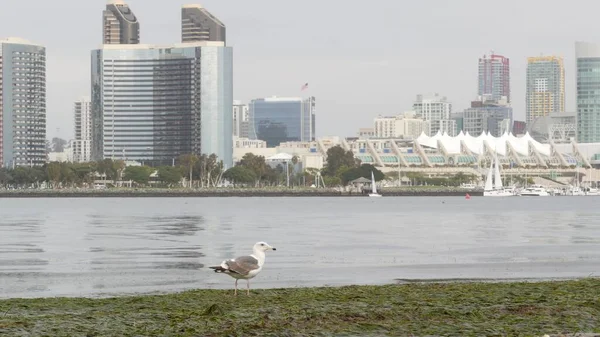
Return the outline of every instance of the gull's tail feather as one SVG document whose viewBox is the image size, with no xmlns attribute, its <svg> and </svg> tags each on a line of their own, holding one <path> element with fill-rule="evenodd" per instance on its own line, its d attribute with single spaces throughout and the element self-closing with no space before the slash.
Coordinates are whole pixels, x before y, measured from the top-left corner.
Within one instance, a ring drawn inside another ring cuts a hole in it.
<svg viewBox="0 0 600 337">
<path fill-rule="evenodd" d="M 224 268 L 221 266 L 212 266 L 208 268 L 212 269 L 217 273 L 223 273 L 228 271 L 230 269 Z"/>
</svg>

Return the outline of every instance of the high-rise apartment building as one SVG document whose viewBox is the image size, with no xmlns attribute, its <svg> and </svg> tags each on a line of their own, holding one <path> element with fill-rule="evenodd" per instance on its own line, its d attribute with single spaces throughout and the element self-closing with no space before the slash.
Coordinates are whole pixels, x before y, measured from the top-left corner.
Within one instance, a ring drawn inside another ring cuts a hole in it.
<svg viewBox="0 0 600 337">
<path fill-rule="evenodd" d="M 565 111 L 565 75 L 563 61 L 563 57 L 553 56 L 542 56 L 538 57 L 528 57 L 526 92 L 526 123 L 532 123 L 537 117 L 547 116 L 553 113 L 560 113 Z"/>
<path fill-rule="evenodd" d="M 249 120 L 249 108 L 247 104 L 243 104 L 239 101 L 234 101 L 233 106 L 233 136 L 240 138 L 248 138 Z"/>
<path fill-rule="evenodd" d="M 155 165 L 170 164 L 174 158 L 182 154 L 216 154 L 226 167 L 233 167 L 232 113 L 233 109 L 233 50 L 222 42 L 199 42 L 164 46 L 139 44 L 135 45 L 104 45 L 102 49 L 92 51 L 92 156 L 94 160 L 109 158 L 142 161 Z"/>
<path fill-rule="evenodd" d="M 4 167 L 27 166 L 36 166 L 45 164 L 47 160 L 46 151 L 46 52 L 44 47 L 18 38 L 9 38 L 0 41 L 0 161 Z"/>
<path fill-rule="evenodd" d="M 456 121 L 450 118 L 452 111 L 452 104 L 448 101 L 446 97 L 440 97 L 437 93 L 432 97 L 424 98 L 423 95 L 417 95 L 417 98 L 413 105 L 413 109 L 418 117 L 424 119 L 427 123 L 426 134 L 433 136 L 439 131 L 443 133 L 446 132 L 451 136 L 456 136 Z"/>
<path fill-rule="evenodd" d="M 577 63 L 577 142 L 582 143 L 591 143 L 600 142 L 600 45 L 583 42 L 576 42 L 575 46 Z"/>
<path fill-rule="evenodd" d="M 446 97 L 441 97 L 437 93 L 430 97 L 425 97 L 422 95 L 418 95 L 413 105 L 413 109 L 418 117 L 419 116 L 425 120 L 445 120 L 449 119 L 452 111 L 452 104 L 448 101 Z"/>
<path fill-rule="evenodd" d="M 420 118 L 416 117 L 416 112 L 410 111 L 397 116 L 386 117 L 380 116 L 374 119 L 374 136 L 377 138 L 396 138 L 417 139 L 427 128 L 427 122 Z"/>
<path fill-rule="evenodd" d="M 84 97 L 74 102 L 74 139 L 71 143 L 71 147 L 73 152 L 73 162 L 91 162 L 91 150 L 92 128 L 91 102 L 89 97 Z"/>
<path fill-rule="evenodd" d="M 267 142 L 267 147 L 275 147 L 280 145 L 280 143 L 293 141 L 300 142 L 309 142 L 315 140 L 316 114 L 316 102 L 314 97 L 310 97 L 306 99 L 298 98 L 288 98 L 273 97 L 252 100 L 249 105 L 249 138 L 262 140 Z"/>
<path fill-rule="evenodd" d="M 140 44 L 140 26 L 136 17 L 127 4 L 122 0 L 109 0 L 103 13 L 103 44 Z"/>
<path fill-rule="evenodd" d="M 181 39 L 183 43 L 197 42 L 202 41 L 217 41 L 226 42 L 226 26 L 217 18 L 200 5 L 192 4 L 194 5 L 185 5 L 182 7 L 181 24 Z"/>
<path fill-rule="evenodd" d="M 489 96 L 493 100 L 502 100 L 505 96 L 507 102 L 511 103 L 510 90 L 510 64 L 509 59 L 501 55 L 497 55 L 493 53 L 489 56 L 485 55 L 479 59 L 478 94 L 480 96 Z"/>
</svg>

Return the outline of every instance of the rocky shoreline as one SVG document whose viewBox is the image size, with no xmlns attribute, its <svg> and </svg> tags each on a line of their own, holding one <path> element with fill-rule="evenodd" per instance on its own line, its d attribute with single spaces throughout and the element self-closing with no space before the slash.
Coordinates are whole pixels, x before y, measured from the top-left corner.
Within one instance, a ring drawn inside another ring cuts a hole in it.
<svg viewBox="0 0 600 337">
<path fill-rule="evenodd" d="M 85 189 L 71 189 L 37 190 L 28 189 L 22 190 L 0 190 L 0 198 L 97 198 L 108 197 L 133 198 L 148 197 L 152 198 L 175 197 L 259 197 L 367 197 L 368 193 L 344 191 L 333 189 L 263 189 L 139 189 L 109 189 L 105 190 Z M 465 196 L 467 193 L 472 196 L 482 196 L 484 192 L 459 189 L 441 188 L 437 189 L 429 188 L 408 188 L 404 189 L 383 189 L 380 193 L 384 196 L 419 196 L 428 197 L 451 196 Z"/>
</svg>

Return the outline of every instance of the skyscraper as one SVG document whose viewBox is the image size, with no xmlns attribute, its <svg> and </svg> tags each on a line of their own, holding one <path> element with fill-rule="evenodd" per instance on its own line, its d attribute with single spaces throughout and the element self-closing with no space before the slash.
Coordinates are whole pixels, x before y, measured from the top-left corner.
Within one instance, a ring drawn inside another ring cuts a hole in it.
<svg viewBox="0 0 600 337">
<path fill-rule="evenodd" d="M 504 96 L 509 104 L 510 102 L 510 64 L 509 59 L 501 55 L 497 55 L 493 53 L 489 57 L 486 55 L 479 59 L 479 65 L 478 96 L 487 97 L 497 101 L 502 100 Z"/>
<path fill-rule="evenodd" d="M 202 41 L 217 41 L 226 42 L 226 27 L 222 22 L 200 5 L 184 5 L 182 8 L 181 25 L 182 43 L 188 43 Z"/>
<path fill-rule="evenodd" d="M 73 160 L 75 162 L 87 162 L 91 161 L 91 132 L 92 127 L 91 104 L 90 97 L 84 97 L 74 102 L 74 133 L 75 137 L 72 142 Z"/>
<path fill-rule="evenodd" d="M 541 56 L 539 57 L 529 57 L 527 69 L 526 108 L 526 123 L 532 123 L 537 117 L 547 116 L 553 113 L 560 113 L 565 112 L 565 77 L 563 61 L 563 57 L 553 56 Z"/>
<path fill-rule="evenodd" d="M 267 147 L 275 147 L 284 142 L 294 141 L 301 142 L 309 142 L 315 140 L 315 131 L 316 123 L 315 119 L 316 109 L 316 102 L 314 97 L 310 97 L 306 99 L 298 98 L 288 98 L 273 97 L 252 100 L 249 105 L 249 138 L 262 140 L 267 142 Z"/>
<path fill-rule="evenodd" d="M 591 143 L 600 142 L 600 49 L 600 45 L 583 42 L 576 42 L 575 46 L 577 63 L 577 142 L 582 143 Z"/>
<path fill-rule="evenodd" d="M 92 51 L 92 156 L 94 160 L 109 158 L 143 161 L 155 165 L 170 164 L 174 158 L 182 154 L 216 154 L 228 168 L 233 166 L 232 112 L 233 108 L 233 52 L 231 47 L 225 47 L 223 42 L 201 42 L 161 46 L 140 44 L 134 45 L 104 45 L 102 49 Z"/>
<path fill-rule="evenodd" d="M 103 44 L 140 44 L 140 29 L 138 20 L 127 4 L 122 0 L 108 0 L 105 11 L 103 11 Z"/>
<path fill-rule="evenodd" d="M 44 165 L 46 162 L 46 52 L 44 47 L 40 46 L 18 38 L 9 38 L 0 41 L 0 161 L 3 167 Z"/>
</svg>

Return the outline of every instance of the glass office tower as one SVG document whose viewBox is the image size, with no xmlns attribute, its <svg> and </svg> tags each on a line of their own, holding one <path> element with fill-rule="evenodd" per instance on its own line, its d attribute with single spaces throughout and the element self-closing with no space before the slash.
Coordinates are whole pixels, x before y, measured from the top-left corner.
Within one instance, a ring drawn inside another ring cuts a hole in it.
<svg viewBox="0 0 600 337">
<path fill-rule="evenodd" d="M 315 109 L 316 103 L 314 97 L 310 97 L 304 100 L 301 98 L 286 98 L 273 97 L 252 100 L 249 105 L 249 138 L 262 140 L 267 142 L 267 147 L 275 147 L 284 142 L 294 141 L 307 142 L 315 140 Z"/>
<path fill-rule="evenodd" d="M 600 45 L 583 42 L 576 42 L 577 75 L 577 142 L 582 143 L 593 143 L 600 142 Z"/>
<path fill-rule="evenodd" d="M 171 164 L 173 159 L 183 154 L 216 154 L 228 168 L 233 165 L 232 117 L 233 91 L 232 66 L 233 56 L 232 48 L 224 46 L 224 42 L 198 42 L 165 46 L 141 45 L 104 45 L 102 49 L 92 51 L 92 157 L 96 160 L 106 158 L 141 161 L 155 165 Z"/>
</svg>

